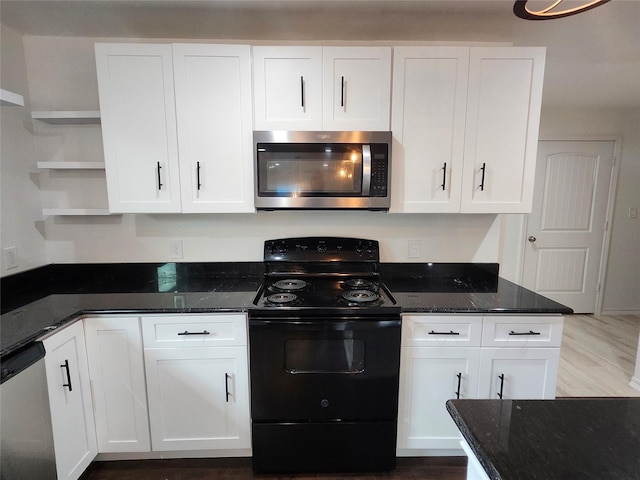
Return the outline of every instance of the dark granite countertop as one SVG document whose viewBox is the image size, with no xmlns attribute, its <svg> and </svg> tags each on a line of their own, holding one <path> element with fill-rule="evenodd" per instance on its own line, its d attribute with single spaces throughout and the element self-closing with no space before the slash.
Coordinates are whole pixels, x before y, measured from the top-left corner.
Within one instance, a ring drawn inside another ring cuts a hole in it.
<svg viewBox="0 0 640 480">
<path fill-rule="evenodd" d="M 640 398 L 573 398 L 550 400 L 449 400 L 446 407 L 490 479 L 495 480 L 542 480 L 569 479 L 592 480 L 640 480 Z"/>
<path fill-rule="evenodd" d="M 5 356 L 27 345 L 50 329 L 58 327 L 80 315 L 106 313 L 199 313 L 227 311 L 243 312 L 251 308 L 253 299 L 263 279 L 265 265 L 261 262 L 212 262 L 205 263 L 78 264 L 54 264 L 2 278 L 2 312 L 0 328 L 0 356 Z M 571 313 L 570 309 L 498 277 L 498 264 L 410 263 L 384 263 L 380 265 L 381 277 L 404 313 Z"/>
<path fill-rule="evenodd" d="M 402 309 L 403 313 L 498 313 L 527 314 L 534 313 L 551 314 L 555 313 L 566 314 L 573 313 L 571 309 L 547 298 L 498 276 L 498 263 L 390 263 L 381 265 L 381 277 Z"/>
</svg>

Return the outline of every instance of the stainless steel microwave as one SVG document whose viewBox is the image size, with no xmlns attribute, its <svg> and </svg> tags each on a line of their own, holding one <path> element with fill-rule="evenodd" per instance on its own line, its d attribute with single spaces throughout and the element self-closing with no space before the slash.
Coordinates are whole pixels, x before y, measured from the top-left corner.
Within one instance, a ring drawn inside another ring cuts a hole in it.
<svg viewBox="0 0 640 480">
<path fill-rule="evenodd" d="M 254 131 L 255 205 L 258 210 L 292 209 L 353 209 L 388 210 L 390 205 L 391 132 L 361 132 L 277 131 Z"/>
</svg>

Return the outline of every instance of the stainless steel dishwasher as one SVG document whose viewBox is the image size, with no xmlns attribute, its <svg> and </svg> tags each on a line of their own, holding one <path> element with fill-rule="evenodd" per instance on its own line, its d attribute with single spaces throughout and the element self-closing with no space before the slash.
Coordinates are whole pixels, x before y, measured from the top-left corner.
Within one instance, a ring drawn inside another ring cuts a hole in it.
<svg viewBox="0 0 640 480">
<path fill-rule="evenodd" d="M 35 479 L 43 480 L 56 479 L 56 469 L 52 430 L 44 362 L 45 351 L 41 342 L 36 342 L 2 360 L 0 394 L 0 476 L 2 480 Z"/>
</svg>

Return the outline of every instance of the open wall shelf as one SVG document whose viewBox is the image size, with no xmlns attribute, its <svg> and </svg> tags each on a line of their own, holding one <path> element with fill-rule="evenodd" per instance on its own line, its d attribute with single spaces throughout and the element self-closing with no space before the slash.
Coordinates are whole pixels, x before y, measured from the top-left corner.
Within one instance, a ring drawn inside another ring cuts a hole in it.
<svg viewBox="0 0 640 480">
<path fill-rule="evenodd" d="M 0 106 L 24 106 L 24 100 L 23 96 L 13 92 L 4 89 L 0 89 Z"/>
<path fill-rule="evenodd" d="M 33 119 L 42 121 L 49 124 L 56 125 L 87 124 L 100 124 L 101 122 L 100 111 L 33 111 L 31 115 Z"/>
</svg>

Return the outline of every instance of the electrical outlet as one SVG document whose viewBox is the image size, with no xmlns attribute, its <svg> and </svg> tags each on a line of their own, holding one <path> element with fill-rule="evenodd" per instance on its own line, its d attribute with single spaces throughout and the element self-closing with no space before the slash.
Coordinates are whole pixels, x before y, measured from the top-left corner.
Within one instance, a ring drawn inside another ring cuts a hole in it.
<svg viewBox="0 0 640 480">
<path fill-rule="evenodd" d="M 170 243 L 170 254 L 172 259 L 182 259 L 183 257 L 183 245 L 181 240 L 171 240 Z"/>
<path fill-rule="evenodd" d="M 629 207 L 628 213 L 628 217 L 629 219 L 633 219 L 637 218 L 637 208 L 635 207 Z"/>
<path fill-rule="evenodd" d="M 408 243 L 408 257 L 411 258 L 419 258 L 421 255 L 421 241 L 419 240 L 409 240 Z"/>
<path fill-rule="evenodd" d="M 10 247 L 3 248 L 2 252 L 4 265 L 6 270 L 12 269 L 18 267 L 18 261 L 17 254 L 15 245 Z"/>
</svg>

